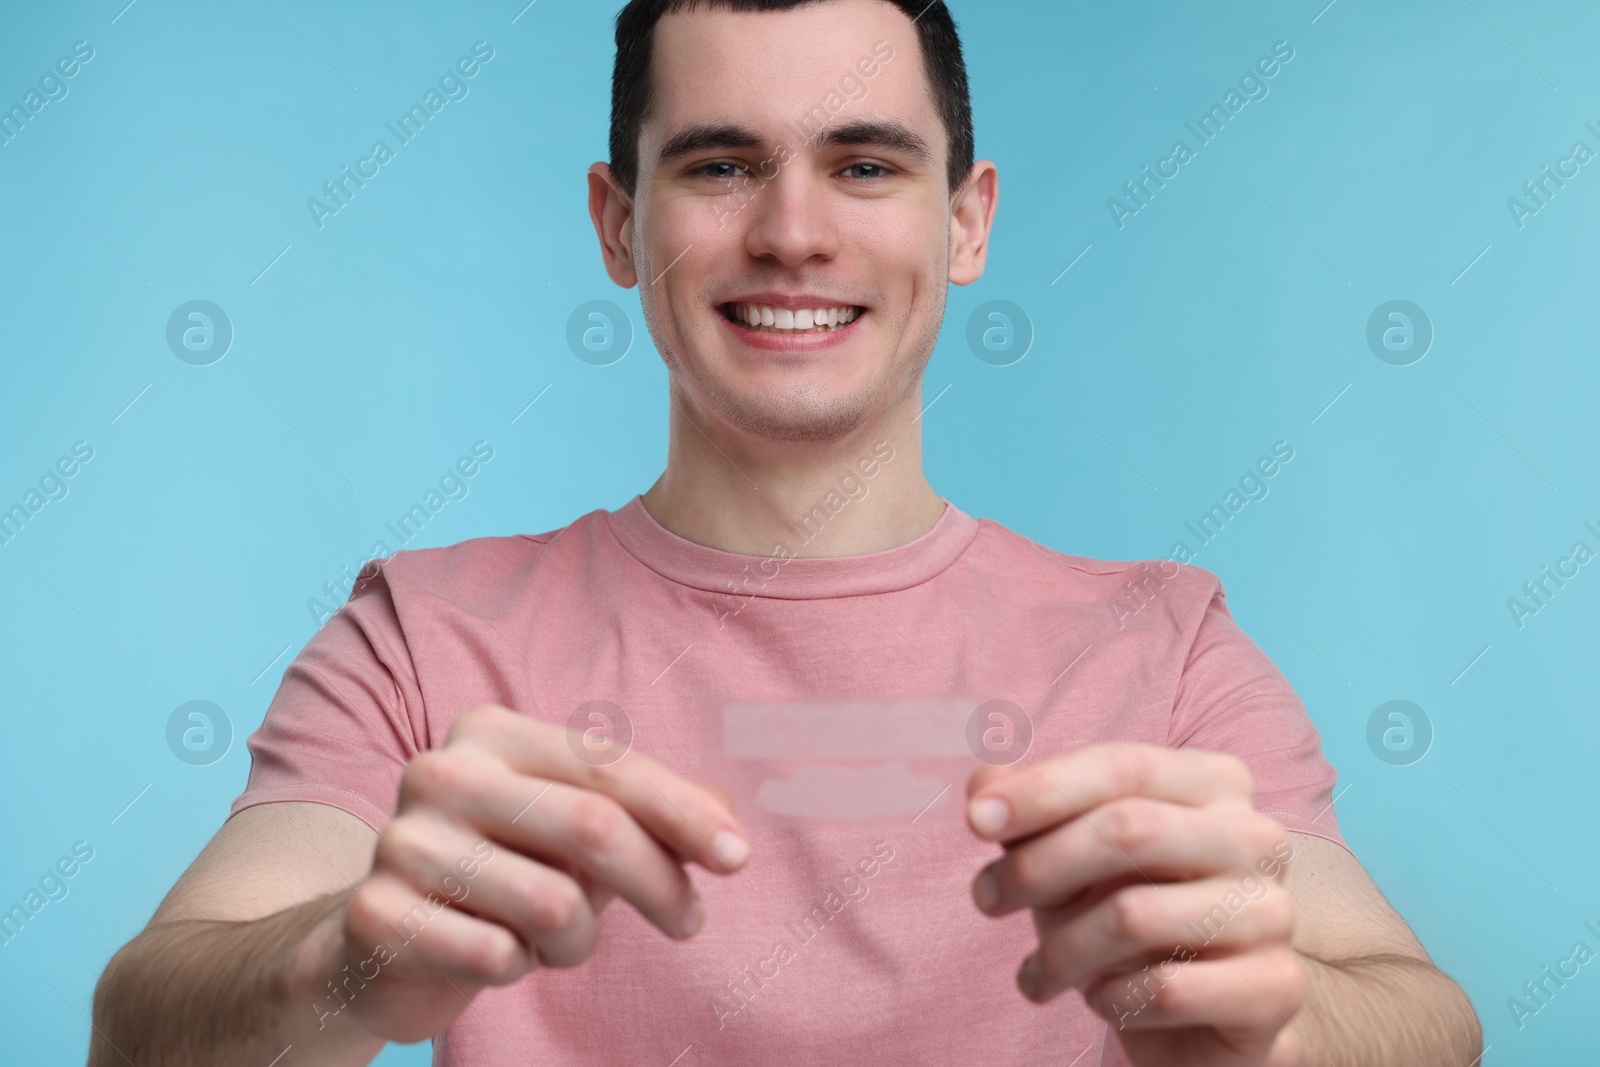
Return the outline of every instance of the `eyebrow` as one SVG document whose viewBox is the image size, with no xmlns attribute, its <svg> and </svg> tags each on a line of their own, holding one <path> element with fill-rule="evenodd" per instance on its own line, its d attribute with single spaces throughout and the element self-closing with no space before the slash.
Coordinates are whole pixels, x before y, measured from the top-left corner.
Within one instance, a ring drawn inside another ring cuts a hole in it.
<svg viewBox="0 0 1600 1067">
<path fill-rule="evenodd" d="M 821 147 L 879 147 L 904 153 L 927 165 L 935 162 L 927 141 L 905 124 L 892 120 L 867 120 L 826 128 L 816 144 Z M 700 123 L 688 126 L 667 140 L 658 154 L 658 166 L 692 153 L 721 150 L 761 150 L 767 147 L 766 140 L 748 128 L 728 123 Z"/>
</svg>

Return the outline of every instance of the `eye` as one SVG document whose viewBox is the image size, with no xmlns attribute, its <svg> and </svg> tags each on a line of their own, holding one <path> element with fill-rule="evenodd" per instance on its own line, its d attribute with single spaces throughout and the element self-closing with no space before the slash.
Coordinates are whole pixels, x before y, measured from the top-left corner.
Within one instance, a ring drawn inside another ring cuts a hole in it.
<svg viewBox="0 0 1600 1067">
<path fill-rule="evenodd" d="M 847 176 L 869 181 L 887 177 L 891 172 L 889 168 L 881 164 L 869 162 L 861 162 L 849 166 L 842 172 Z"/>
<path fill-rule="evenodd" d="M 745 175 L 745 170 L 742 165 L 728 161 L 718 161 L 698 166 L 695 173 L 708 177 L 720 180 L 727 180 Z"/>
</svg>

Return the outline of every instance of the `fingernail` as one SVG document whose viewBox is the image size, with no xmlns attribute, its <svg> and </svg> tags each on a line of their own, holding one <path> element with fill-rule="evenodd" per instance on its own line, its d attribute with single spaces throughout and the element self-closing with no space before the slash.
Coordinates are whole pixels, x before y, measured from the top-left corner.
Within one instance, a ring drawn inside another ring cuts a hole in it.
<svg viewBox="0 0 1600 1067">
<path fill-rule="evenodd" d="M 725 829 L 718 832 L 712 839 L 712 846 L 715 853 L 733 867 L 740 867 L 749 856 L 750 848 L 748 842 L 731 831 Z"/>
<path fill-rule="evenodd" d="M 981 834 L 992 837 L 1004 829 L 1010 817 L 1010 811 L 1006 802 L 996 797 L 986 797 L 973 801 L 969 806 L 969 820 L 974 828 Z"/>
<path fill-rule="evenodd" d="M 704 923 L 705 917 L 704 906 L 697 897 L 685 912 L 680 925 L 684 938 L 691 937 L 701 929 Z"/>
<path fill-rule="evenodd" d="M 973 888 L 973 896 L 976 904 L 981 911 L 987 912 L 994 907 L 998 899 L 999 893 L 997 880 L 991 872 L 983 871 L 975 880 Z"/>
</svg>

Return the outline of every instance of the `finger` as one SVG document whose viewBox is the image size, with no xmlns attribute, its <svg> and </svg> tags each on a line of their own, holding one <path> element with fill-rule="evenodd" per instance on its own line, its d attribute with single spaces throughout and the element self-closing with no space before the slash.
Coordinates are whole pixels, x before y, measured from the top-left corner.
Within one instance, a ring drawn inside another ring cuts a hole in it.
<svg viewBox="0 0 1600 1067">
<path fill-rule="evenodd" d="M 968 779 L 968 796 L 972 797 L 985 790 L 986 786 L 1011 776 L 1028 768 L 1009 765 L 995 765 L 985 764 L 976 769 Z"/>
<path fill-rule="evenodd" d="M 484 706 L 465 713 L 451 727 L 448 744 L 472 746 L 487 750 L 517 773 L 558 781 L 603 793 L 624 807 L 649 832 L 681 858 L 694 861 L 713 871 L 728 873 L 742 866 L 749 854 L 748 836 L 728 809 L 711 794 L 634 750 L 610 765 L 598 766 L 579 759 L 568 742 L 568 730 L 494 706 Z"/>
<path fill-rule="evenodd" d="M 504 848 L 495 849 L 489 842 L 432 815 L 407 815 L 394 820 L 379 839 L 376 861 L 385 871 L 401 875 L 418 894 L 443 898 L 454 908 L 509 928 L 530 949 L 536 962 L 550 967 L 570 967 L 582 962 L 592 951 L 598 934 L 592 898 L 575 878 Z"/>
<path fill-rule="evenodd" d="M 1175 961 L 1110 977 L 1090 988 L 1086 998 L 1091 1008 L 1124 1031 L 1159 1030 L 1199 1027 L 1214 1028 L 1229 1047 L 1269 1047 L 1278 1030 L 1290 1022 L 1303 1003 L 1308 982 L 1301 964 L 1289 947 L 1276 947 L 1215 960 Z"/>
<path fill-rule="evenodd" d="M 586 875 L 627 899 L 651 922 L 675 939 L 690 936 L 697 931 L 704 912 L 678 859 L 641 828 L 628 811 L 607 795 L 558 782 L 540 782 L 507 769 L 504 764 L 478 749 L 420 753 L 408 766 L 401 787 L 401 808 L 408 813 L 413 808 L 444 812 L 494 841 L 550 865 Z"/>
<path fill-rule="evenodd" d="M 603 910 L 616 896 L 615 891 L 580 871 L 569 872 L 582 888 L 594 914 L 598 916 Z"/>
<path fill-rule="evenodd" d="M 381 966 L 380 974 L 396 977 L 406 973 L 438 975 L 466 986 L 502 985 L 515 980 L 537 965 L 526 946 L 507 928 L 451 908 L 440 897 L 419 894 L 398 876 L 379 872 L 362 881 L 346 905 L 346 940 L 356 948 L 383 947 L 372 957 Z"/>
<path fill-rule="evenodd" d="M 1276 821 L 1239 804 L 1217 804 L 1201 809 L 1141 798 L 1127 798 L 1111 801 L 1085 816 L 1008 848 L 1002 857 L 984 869 L 973 882 L 974 903 L 989 916 L 1001 916 L 1024 907 L 1056 907 L 1103 880 L 1136 876 L 1152 882 L 1195 879 L 1225 872 L 1245 873 L 1266 866 L 1280 872 L 1282 863 L 1272 859 L 1275 847 L 1285 859 L 1292 850 L 1285 831 Z"/>
<path fill-rule="evenodd" d="M 553 782 L 542 800 L 517 822 L 516 842 L 556 859 L 573 872 L 581 874 L 603 892 L 610 891 L 626 900 L 671 938 L 687 938 L 698 932 L 704 918 L 703 906 L 680 861 L 640 827 L 627 810 L 606 795 Z"/>
<path fill-rule="evenodd" d="M 1225 799 L 1251 800 L 1253 785 L 1245 763 L 1231 755 L 1132 743 L 1111 743 L 1088 746 L 1072 753 L 1000 775 L 981 771 L 969 781 L 968 821 L 981 838 L 1004 842 L 1020 839 L 1078 817 L 1114 799 L 1140 796 L 1194 807 Z"/>
<path fill-rule="evenodd" d="M 1222 877 L 1156 886 L 1142 883 L 1126 886 L 1087 908 L 1042 909 L 1033 913 L 1040 940 L 1037 956 L 1037 989 L 1045 1000 L 1069 988 L 1085 988 L 1102 977 L 1136 969 L 1176 954 L 1185 959 L 1220 956 L 1265 943 L 1289 943 L 1294 919 L 1293 896 L 1280 884 L 1248 874 L 1242 878 Z"/>
<path fill-rule="evenodd" d="M 714 784 L 706 782 L 694 782 L 698 787 L 712 794 L 723 806 L 729 814 L 736 815 L 736 805 L 732 796 L 722 789 Z"/>
</svg>

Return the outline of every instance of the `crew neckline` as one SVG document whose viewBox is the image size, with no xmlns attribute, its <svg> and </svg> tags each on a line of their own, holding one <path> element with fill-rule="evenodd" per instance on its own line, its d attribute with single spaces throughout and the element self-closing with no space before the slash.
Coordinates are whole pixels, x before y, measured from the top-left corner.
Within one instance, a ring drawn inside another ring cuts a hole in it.
<svg viewBox="0 0 1600 1067">
<path fill-rule="evenodd" d="M 946 499 L 944 511 L 930 531 L 905 544 L 879 552 L 847 557 L 782 559 L 776 556 L 750 555 L 728 552 L 691 542 L 666 529 L 646 510 L 638 493 L 619 509 L 601 512 L 602 519 L 621 546 L 644 566 L 675 583 L 706 591 L 750 597 L 803 600 L 879 594 L 903 590 L 922 583 L 942 573 L 959 558 L 976 537 L 981 523 Z"/>
</svg>

